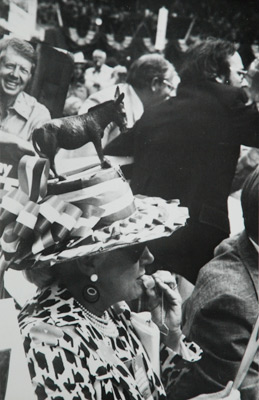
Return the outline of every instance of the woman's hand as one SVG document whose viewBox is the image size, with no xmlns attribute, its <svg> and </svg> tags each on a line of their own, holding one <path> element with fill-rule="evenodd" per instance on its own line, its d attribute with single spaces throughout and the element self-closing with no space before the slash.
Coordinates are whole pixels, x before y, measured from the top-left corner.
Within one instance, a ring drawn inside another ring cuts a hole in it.
<svg viewBox="0 0 259 400">
<path fill-rule="evenodd" d="M 233 389 L 232 390 L 233 382 L 231 381 L 229 381 L 226 387 L 222 390 L 218 392 L 210 394 L 203 394 L 188 400 L 212 400 L 221 399 L 223 398 L 229 400 L 239 400 L 241 399 L 239 390 Z"/>
<path fill-rule="evenodd" d="M 148 299 L 149 310 L 151 311 L 153 321 L 157 324 L 162 334 L 161 339 L 166 345 L 177 351 L 179 347 L 179 342 L 181 335 L 181 323 L 182 315 L 181 310 L 182 302 L 181 297 L 178 291 L 175 276 L 168 271 L 158 271 L 152 275 L 155 282 L 155 287 L 146 289 L 146 292 Z"/>
</svg>

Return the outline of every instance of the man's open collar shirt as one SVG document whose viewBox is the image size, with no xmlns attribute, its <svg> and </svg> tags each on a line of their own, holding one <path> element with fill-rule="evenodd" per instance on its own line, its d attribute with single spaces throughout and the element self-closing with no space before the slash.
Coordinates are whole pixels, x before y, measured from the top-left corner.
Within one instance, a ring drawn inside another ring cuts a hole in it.
<svg viewBox="0 0 259 400">
<path fill-rule="evenodd" d="M 17 97 L 13 105 L 8 108 L 7 114 L 4 118 L 0 120 L 0 130 L 1 130 L 7 133 L 13 134 L 25 140 L 30 140 L 33 130 L 51 118 L 50 114 L 48 110 L 45 106 L 41 104 L 33 97 L 22 91 Z"/>
</svg>

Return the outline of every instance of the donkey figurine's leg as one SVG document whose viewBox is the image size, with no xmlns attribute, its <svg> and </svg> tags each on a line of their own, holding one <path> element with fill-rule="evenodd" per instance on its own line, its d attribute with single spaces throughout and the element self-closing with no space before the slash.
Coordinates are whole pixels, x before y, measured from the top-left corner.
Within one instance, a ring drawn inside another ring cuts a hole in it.
<svg viewBox="0 0 259 400">
<path fill-rule="evenodd" d="M 102 168 L 104 167 L 105 163 L 105 161 L 103 151 L 102 145 L 101 138 L 103 135 L 103 131 L 98 131 L 98 134 L 96 134 L 93 143 L 94 145 L 98 156 L 100 160 Z"/>
<path fill-rule="evenodd" d="M 58 174 L 56 168 L 55 164 L 54 157 L 50 159 L 49 158 L 50 164 L 50 168 L 53 173 L 55 177 L 59 179 L 59 181 L 63 181 L 66 180 L 65 176 L 61 175 Z"/>
</svg>

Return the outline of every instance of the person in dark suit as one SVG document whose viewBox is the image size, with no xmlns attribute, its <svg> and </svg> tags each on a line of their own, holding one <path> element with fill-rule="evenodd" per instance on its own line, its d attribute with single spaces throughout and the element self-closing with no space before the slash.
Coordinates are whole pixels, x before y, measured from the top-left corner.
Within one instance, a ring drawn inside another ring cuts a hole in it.
<svg viewBox="0 0 259 400">
<path fill-rule="evenodd" d="M 258 277 L 258 203 L 259 167 L 246 178 L 241 197 L 245 229 L 234 237 L 224 240 L 217 248 L 215 252 L 216 257 L 203 267 L 199 273 L 195 288 L 191 296 L 187 301 L 185 307 L 183 331 L 188 340 L 195 341 L 203 350 L 202 360 L 193 367 L 191 380 L 183 379 L 171 398 L 179 400 L 193 397 L 203 392 L 206 387 L 206 392 L 212 392 L 221 388 L 226 380 L 234 380 L 258 315 L 259 284 Z M 259 354 L 258 351 L 240 388 L 242 400 L 258 400 L 259 390 Z"/>
<path fill-rule="evenodd" d="M 120 136 L 106 148 L 106 154 L 115 155 L 134 155 L 134 161 L 131 184 L 134 193 L 152 196 L 160 196 L 166 199 L 178 198 L 181 205 L 188 207 L 190 217 L 186 226 L 179 229 L 170 239 L 162 240 L 159 246 L 151 249 L 160 268 L 168 269 L 185 277 L 191 282 L 195 283 L 199 269 L 213 257 L 214 248 L 229 235 L 229 226 L 227 201 L 239 154 L 241 144 L 255 147 L 259 147 L 259 114 L 254 107 L 246 105 L 247 97 L 242 87 L 245 73 L 241 59 L 232 43 L 219 39 L 209 38 L 189 48 L 180 75 L 181 81 L 177 91 L 177 96 L 144 113 L 142 117 L 135 125 L 132 131 Z"/>
</svg>

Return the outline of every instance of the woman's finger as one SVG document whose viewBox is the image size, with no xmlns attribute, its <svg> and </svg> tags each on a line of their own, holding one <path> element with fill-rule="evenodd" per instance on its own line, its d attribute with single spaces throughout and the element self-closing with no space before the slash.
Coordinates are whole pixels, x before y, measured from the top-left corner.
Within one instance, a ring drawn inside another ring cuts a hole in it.
<svg viewBox="0 0 259 400">
<path fill-rule="evenodd" d="M 181 297 L 175 285 L 172 289 L 168 284 L 167 284 L 161 281 L 159 278 L 155 277 L 154 278 L 159 289 L 163 292 L 166 299 L 169 304 L 174 305 L 179 302 L 181 302 Z"/>
<path fill-rule="evenodd" d="M 169 285 L 169 286 L 173 285 L 173 286 L 177 285 L 176 279 L 176 275 L 175 274 L 170 272 L 166 270 L 157 270 L 152 276 L 154 277 L 158 277 L 161 281 Z"/>
</svg>

